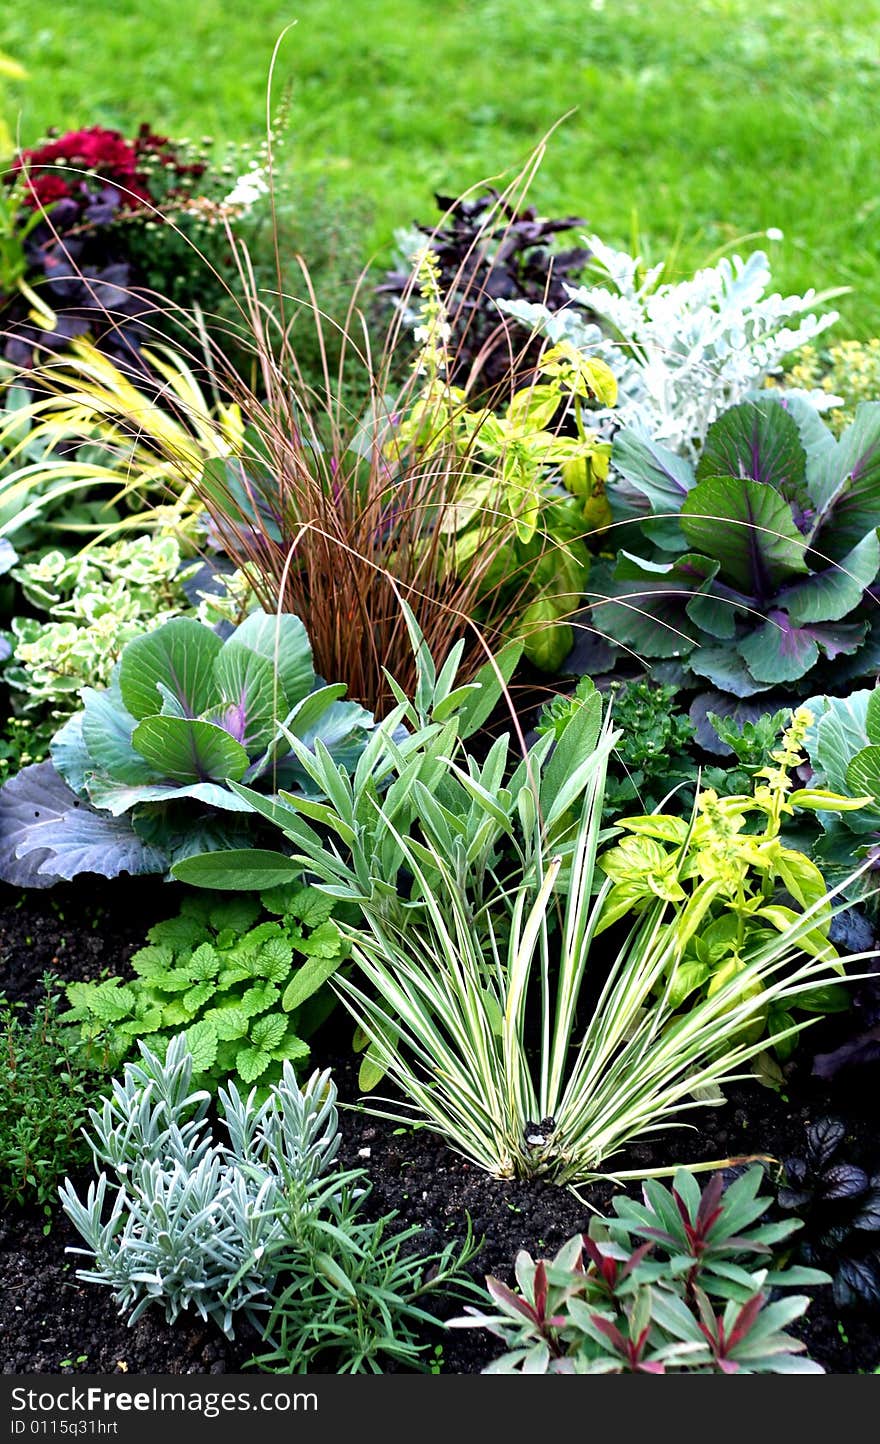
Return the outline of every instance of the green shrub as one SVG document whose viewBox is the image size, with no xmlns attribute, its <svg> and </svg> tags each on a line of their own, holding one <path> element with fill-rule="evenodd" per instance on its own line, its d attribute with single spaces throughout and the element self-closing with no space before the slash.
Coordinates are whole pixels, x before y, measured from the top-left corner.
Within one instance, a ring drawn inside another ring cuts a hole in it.
<svg viewBox="0 0 880 1444">
<path fill-rule="evenodd" d="M 620 730 L 620 737 L 610 758 L 605 790 L 604 811 L 608 818 L 616 816 L 636 800 L 647 813 L 679 784 L 696 782 L 696 762 L 688 748 L 694 737 L 694 728 L 686 714 L 675 706 L 676 688 L 642 679 L 623 683 L 613 683 L 610 689 L 615 726 Z M 574 715 L 597 692 L 591 680 L 583 676 L 571 696 L 558 695 L 542 709 L 536 729 L 540 736 L 551 729 L 558 740 Z"/>
<path fill-rule="evenodd" d="M 100 1051 L 86 1046 L 59 1022 L 57 979 L 47 974 L 43 981 L 46 995 L 31 1017 L 26 1016 L 21 1006 L 0 998 L 0 1196 L 5 1202 L 20 1205 L 38 1205 L 50 1220 L 59 1182 L 65 1174 L 89 1158 L 79 1132 L 102 1083 L 88 1063 L 103 1062 Z"/>
</svg>

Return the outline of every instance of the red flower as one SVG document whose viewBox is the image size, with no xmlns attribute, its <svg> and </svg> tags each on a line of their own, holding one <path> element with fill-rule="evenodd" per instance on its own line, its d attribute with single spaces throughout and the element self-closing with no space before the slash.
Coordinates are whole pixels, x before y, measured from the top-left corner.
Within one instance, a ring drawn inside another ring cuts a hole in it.
<svg viewBox="0 0 880 1444">
<path fill-rule="evenodd" d="M 25 204 L 33 208 L 47 209 L 58 200 L 65 199 L 70 196 L 69 186 L 59 174 L 47 172 L 28 173 L 24 200 Z"/>
<path fill-rule="evenodd" d="M 75 175 L 66 181 L 43 168 L 69 167 L 74 170 L 95 172 L 104 182 L 117 185 L 129 206 L 152 200 L 144 175 L 138 172 L 139 158 L 136 150 L 119 132 L 95 126 L 81 130 L 69 132 L 35 149 L 22 151 L 13 162 L 14 172 L 27 167 L 33 193 L 45 204 L 43 187 L 51 177 L 54 186 L 53 199 L 70 194 L 70 183 L 77 183 Z M 57 189 L 58 184 L 65 187 L 63 192 Z"/>
<path fill-rule="evenodd" d="M 24 162 L 32 168 L 49 165 L 68 164 L 74 167 L 99 171 L 113 177 L 133 176 L 137 169 L 137 157 L 134 149 L 119 132 L 96 127 L 69 132 L 36 149 L 23 151 L 15 163 L 18 168 Z"/>
</svg>

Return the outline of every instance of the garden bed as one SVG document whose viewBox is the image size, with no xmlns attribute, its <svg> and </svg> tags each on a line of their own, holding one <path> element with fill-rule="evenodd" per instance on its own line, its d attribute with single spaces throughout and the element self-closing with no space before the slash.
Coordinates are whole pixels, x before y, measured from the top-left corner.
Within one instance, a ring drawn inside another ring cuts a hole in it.
<svg viewBox="0 0 880 1444">
<path fill-rule="evenodd" d="M 5 1372 L 301 1372 L 798 1373 L 875 1371 L 880 1350 L 880 1154 L 873 1121 L 880 1045 L 880 610 L 880 341 L 825 343 L 830 293 L 773 291 L 769 253 L 716 254 L 687 279 L 589 234 L 558 244 L 585 221 L 542 217 L 525 196 L 530 176 L 439 203 L 443 218 L 402 236 L 393 271 L 353 281 L 355 228 L 287 194 L 266 147 L 228 157 L 142 127 L 130 136 L 94 125 L 14 154 L 0 197 L 9 215 L 0 288 L 0 860 L 0 1198 L 4 1200 L 0 1365 Z M 302 227 L 316 270 L 299 266 Z"/>
<path fill-rule="evenodd" d="M 76 1280 L 77 1257 L 64 1251 L 82 1242 L 59 1210 L 47 1235 L 41 1212 L 9 1207 L 0 1228 L 0 1371 L 7 1373 L 165 1374 L 241 1372 L 261 1340 L 245 1326 L 233 1342 L 192 1314 L 171 1327 L 154 1308 L 131 1329 L 117 1312 L 108 1291 Z M 476 1281 L 490 1272 L 512 1283 L 511 1262 L 522 1247 L 537 1256 L 552 1254 L 568 1237 L 589 1225 L 590 1207 L 606 1211 L 615 1188 L 605 1182 L 582 1189 L 584 1204 L 568 1190 L 550 1184 L 494 1181 L 425 1131 L 400 1128 L 358 1110 L 356 1073 L 351 1054 L 339 1053 L 335 1070 L 342 1098 L 356 1105 L 342 1112 L 343 1162 L 368 1171 L 373 1215 L 396 1210 L 401 1224 L 418 1224 L 426 1251 L 465 1237 L 468 1219 L 484 1246 L 469 1268 Z M 98 904 L 81 885 L 61 888 L 48 895 L 0 890 L 0 990 L 32 1006 L 42 994 L 41 980 L 47 969 L 66 981 L 97 978 L 103 970 L 121 970 L 153 921 L 173 910 L 180 889 L 145 878 L 117 883 Z M 831 1112 L 846 1121 L 848 1157 L 871 1170 L 880 1166 L 872 1090 L 859 1072 L 832 1090 L 809 1077 L 808 1054 L 791 1072 L 782 1095 L 754 1083 L 730 1088 L 726 1106 L 703 1113 L 700 1128 L 633 1147 L 619 1166 L 646 1170 L 667 1164 L 671 1152 L 687 1164 L 753 1154 L 779 1159 L 802 1148 L 804 1123 Z M 880 1362 L 880 1347 L 872 1320 L 837 1311 L 828 1286 L 816 1290 L 809 1312 L 795 1330 L 805 1341 L 811 1355 L 831 1373 L 873 1373 Z M 450 1332 L 437 1328 L 423 1331 L 428 1362 L 436 1372 L 478 1373 L 499 1351 L 485 1331 Z M 825 1043 L 833 1042 L 833 1028 L 824 1024 Z"/>
</svg>

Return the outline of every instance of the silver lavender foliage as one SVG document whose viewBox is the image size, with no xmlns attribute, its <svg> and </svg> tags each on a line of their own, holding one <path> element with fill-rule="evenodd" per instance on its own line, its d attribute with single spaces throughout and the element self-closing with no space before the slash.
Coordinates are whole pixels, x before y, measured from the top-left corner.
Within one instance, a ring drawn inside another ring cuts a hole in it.
<svg viewBox="0 0 880 1444">
<path fill-rule="evenodd" d="M 141 1042 L 141 1063 L 128 1065 L 100 1110 L 90 1110 L 91 1133 L 86 1132 L 100 1176 L 81 1201 L 69 1179 L 59 1191 L 64 1210 L 88 1246 L 68 1251 L 91 1257 L 93 1266 L 77 1271 L 77 1278 L 111 1287 L 121 1313 L 130 1310 L 129 1326 L 153 1303 L 163 1304 L 168 1323 L 190 1308 L 234 1337 L 234 1316 L 242 1312 L 253 1322 L 268 1309 L 275 1276 L 276 1244 L 296 1233 L 296 1217 L 322 1206 L 322 1179 L 334 1162 L 339 1146 L 336 1090 L 328 1071 L 314 1073 L 301 1089 L 289 1062 L 263 1105 L 256 1107 L 254 1090 L 244 1099 L 232 1083 L 218 1094 L 219 1107 L 230 1143 L 215 1142 L 206 1121 L 211 1094 L 191 1089 L 193 1061 L 183 1034 L 170 1042 L 163 1062 Z"/>
</svg>

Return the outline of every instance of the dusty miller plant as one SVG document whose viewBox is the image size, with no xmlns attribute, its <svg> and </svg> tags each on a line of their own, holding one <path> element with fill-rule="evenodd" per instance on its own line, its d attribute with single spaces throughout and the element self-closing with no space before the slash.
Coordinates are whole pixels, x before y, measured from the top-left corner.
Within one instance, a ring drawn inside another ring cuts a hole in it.
<svg viewBox="0 0 880 1444">
<path fill-rule="evenodd" d="M 758 250 L 744 260 L 735 254 L 697 272 L 694 277 L 675 284 L 661 282 L 662 265 L 645 270 L 642 261 L 591 236 L 588 240 L 596 281 L 567 291 L 572 305 L 554 314 L 544 305 L 518 301 L 500 301 L 500 308 L 556 343 L 567 340 L 612 366 L 618 382 L 618 402 L 613 411 L 598 411 L 592 417 L 606 433 L 611 424 L 633 427 L 695 462 L 710 424 L 723 410 L 742 400 L 778 368 L 784 357 L 813 340 L 837 319 L 836 311 L 819 315 L 809 311 L 825 299 L 811 290 L 802 296 L 766 295 L 772 277 L 767 254 Z M 838 400 L 819 390 L 809 396 L 816 405 L 832 406 Z M 599 325 L 583 320 L 584 309 L 599 317 Z"/>
</svg>

